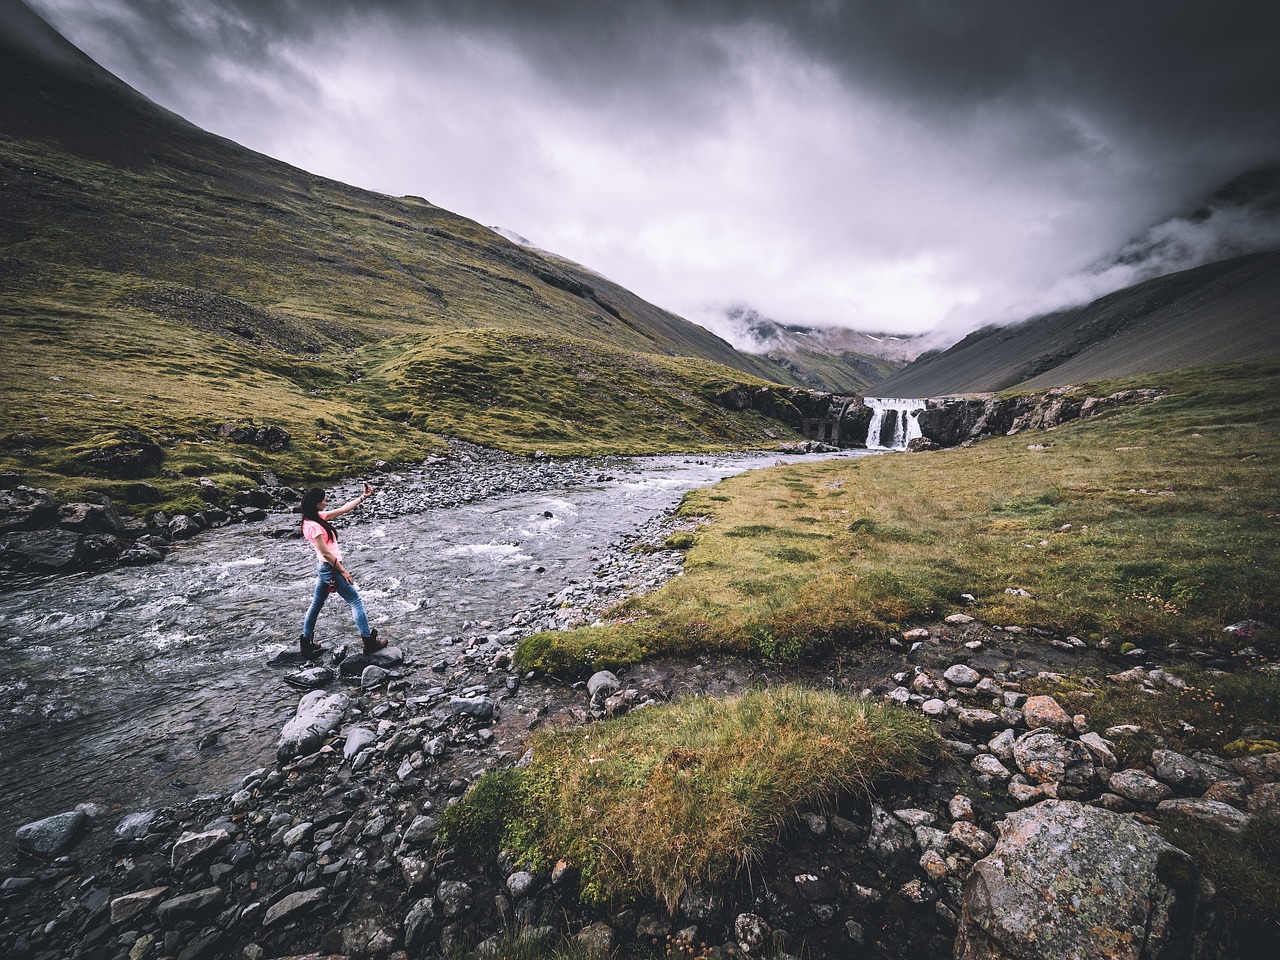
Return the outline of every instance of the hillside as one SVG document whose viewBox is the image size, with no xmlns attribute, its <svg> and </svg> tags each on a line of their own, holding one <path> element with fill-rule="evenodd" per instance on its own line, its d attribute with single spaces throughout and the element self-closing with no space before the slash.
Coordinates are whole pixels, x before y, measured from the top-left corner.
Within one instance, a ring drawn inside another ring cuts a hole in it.
<svg viewBox="0 0 1280 960">
<path fill-rule="evenodd" d="M 727 383 L 800 382 L 766 358 L 752 356 L 582 267 L 512 243 L 490 229 L 415 197 L 392 198 L 318 177 L 204 132 L 136 93 L 74 49 L 20 2 L 5 0 L 0 10 L 0 267 L 4 282 L 0 467 L 33 482 L 78 483 L 80 478 L 129 479 L 102 466 L 133 427 L 162 453 L 147 475 L 161 483 L 206 473 L 251 480 L 264 467 L 297 479 L 337 475 L 380 460 L 421 459 L 447 433 L 515 451 L 565 453 L 686 449 L 768 442 L 790 432 L 750 413 L 730 414 L 709 399 Z M 226 425 L 251 421 L 288 432 L 287 448 L 273 451 L 228 441 Z"/>
<path fill-rule="evenodd" d="M 1250 254 L 1209 263 L 1126 287 L 1083 306 L 1036 317 L 1016 326 L 978 330 L 942 353 L 925 357 L 886 379 L 877 389 L 887 396 L 928 396 L 1019 389 L 1035 390 L 1074 383 L 1253 359 L 1280 353 L 1280 252 Z"/>
</svg>

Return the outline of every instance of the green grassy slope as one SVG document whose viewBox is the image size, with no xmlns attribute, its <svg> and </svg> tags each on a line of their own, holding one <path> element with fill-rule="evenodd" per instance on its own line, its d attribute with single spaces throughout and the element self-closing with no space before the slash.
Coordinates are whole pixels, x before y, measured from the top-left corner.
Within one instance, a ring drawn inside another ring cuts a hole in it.
<svg viewBox="0 0 1280 960">
<path fill-rule="evenodd" d="M 165 449 L 165 461 L 150 480 L 178 497 L 184 477 L 215 473 L 245 483 L 267 466 L 287 481 L 332 476 L 382 460 L 420 459 L 446 432 L 502 448 L 560 453 L 699 448 L 767 442 L 790 433 L 753 415 L 729 415 L 708 400 L 711 390 L 728 382 L 796 381 L 766 359 L 740 354 L 722 340 L 577 266 L 513 244 L 490 230 L 418 198 L 391 198 L 317 177 L 203 132 L 128 90 L 19 7 L 20 22 L 0 38 L 0 325 L 0 468 L 68 490 L 103 485 L 85 465 L 85 450 L 111 444 L 119 428 L 138 427 Z M 284 427 L 294 438 L 287 450 L 273 454 L 217 436 L 219 424 L 250 421 Z M 33 31 L 44 31 L 38 44 L 19 42 Z"/>
</svg>

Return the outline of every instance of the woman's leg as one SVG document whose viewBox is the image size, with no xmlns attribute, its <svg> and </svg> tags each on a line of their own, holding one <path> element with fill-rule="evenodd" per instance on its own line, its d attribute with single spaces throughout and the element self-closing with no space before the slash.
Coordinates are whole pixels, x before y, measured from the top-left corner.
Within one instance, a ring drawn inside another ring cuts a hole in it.
<svg viewBox="0 0 1280 960">
<path fill-rule="evenodd" d="M 313 636 L 318 617 L 329 593 L 329 584 L 333 575 L 332 570 L 325 565 L 319 568 L 313 598 L 305 618 L 301 637 L 310 643 Z"/>
<path fill-rule="evenodd" d="M 363 603 L 356 588 L 340 574 L 334 574 L 334 582 L 338 593 L 351 607 L 354 622 L 358 629 L 362 638 L 370 637 L 370 628 Z"/>
</svg>

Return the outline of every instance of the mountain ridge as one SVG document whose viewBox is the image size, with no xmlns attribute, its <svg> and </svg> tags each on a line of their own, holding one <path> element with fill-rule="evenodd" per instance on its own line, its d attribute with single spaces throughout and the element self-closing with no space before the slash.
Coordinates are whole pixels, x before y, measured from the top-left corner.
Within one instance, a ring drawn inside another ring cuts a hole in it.
<svg viewBox="0 0 1280 960">
<path fill-rule="evenodd" d="M 766 358 L 741 353 L 720 338 L 577 264 L 509 241 L 488 227 L 415 197 L 390 197 L 308 173 L 198 128 L 133 91 L 60 38 L 23 4 L 4 0 L 0 60 L 0 267 L 4 278 L 0 470 L 36 483 L 109 486 L 132 478 L 95 475 L 85 464 L 109 462 L 90 453 L 138 429 L 166 453 L 149 480 L 176 492 L 192 487 L 188 477 L 222 477 L 226 486 L 251 484 L 264 470 L 294 479 L 351 474 L 375 462 L 419 459 L 440 447 L 443 433 L 521 453 L 650 452 L 769 445 L 798 435 L 754 412 L 726 410 L 716 399 L 732 386 L 800 385 L 798 378 Z M 277 426 L 293 439 L 281 453 L 228 442 L 225 424 L 248 419 Z M 400 359 L 416 357 L 412 377 Z"/>
</svg>

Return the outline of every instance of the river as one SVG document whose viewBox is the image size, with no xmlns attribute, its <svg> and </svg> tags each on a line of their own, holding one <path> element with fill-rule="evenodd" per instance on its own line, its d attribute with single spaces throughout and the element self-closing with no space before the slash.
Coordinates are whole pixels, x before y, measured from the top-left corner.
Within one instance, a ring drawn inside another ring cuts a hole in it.
<svg viewBox="0 0 1280 960">
<path fill-rule="evenodd" d="M 314 582 L 314 555 L 296 535 L 296 519 L 284 515 L 261 524 L 226 527 L 181 544 L 160 564 L 42 580 L 0 595 L 0 645 L 7 668 L 0 677 L 0 812 L 0 843 L 8 851 L 17 826 L 88 802 L 121 813 L 170 805 L 203 793 L 225 792 L 254 767 L 271 765 L 280 728 L 295 710 L 300 695 L 268 661 L 294 648 Z M 453 464 L 377 478 L 380 491 L 364 508 L 338 521 L 347 565 L 355 574 L 373 625 L 407 655 L 403 672 L 409 676 L 452 648 L 459 638 L 495 635 L 569 585 L 589 581 L 597 564 L 643 523 L 675 506 L 684 493 L 747 469 L 816 458 L 767 453 L 571 461 L 543 470 L 544 488 L 501 493 L 520 483 L 473 484 L 485 464 Z M 347 606 L 334 596 L 321 615 L 316 640 L 328 646 L 357 643 Z M 509 478 L 528 468 L 508 458 L 500 468 Z M 330 492 L 334 505 L 357 489 L 349 483 Z"/>
</svg>

